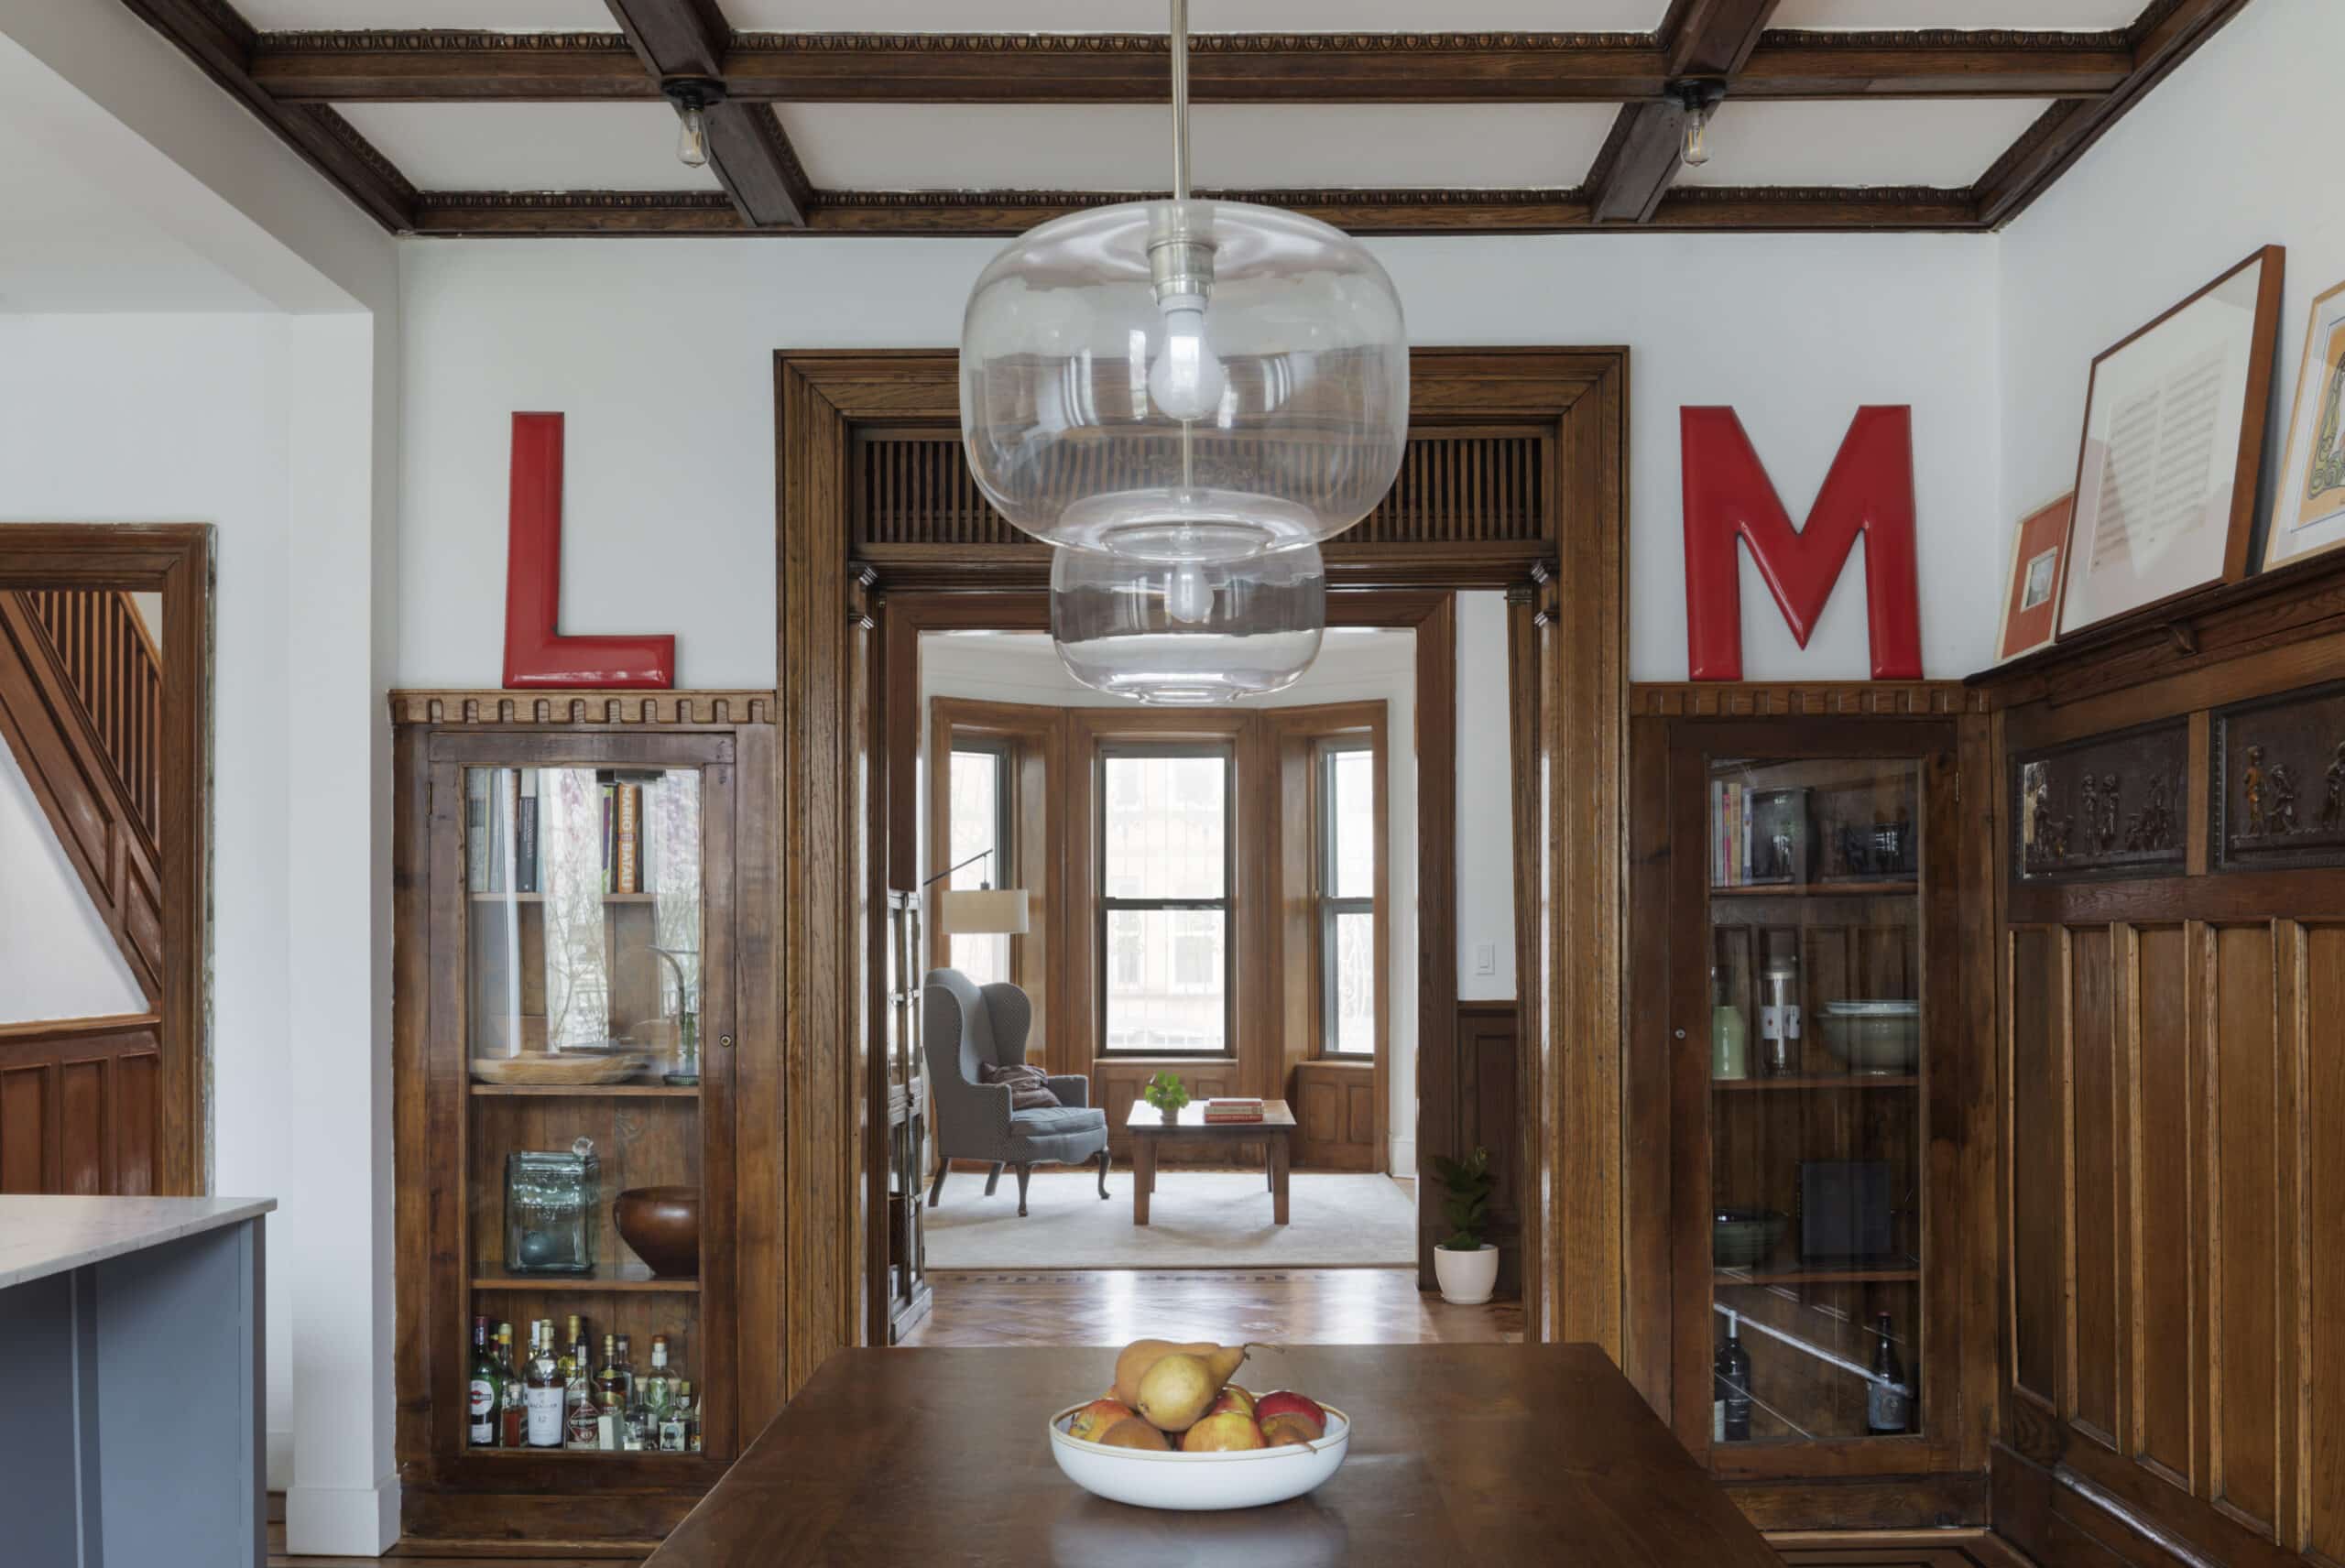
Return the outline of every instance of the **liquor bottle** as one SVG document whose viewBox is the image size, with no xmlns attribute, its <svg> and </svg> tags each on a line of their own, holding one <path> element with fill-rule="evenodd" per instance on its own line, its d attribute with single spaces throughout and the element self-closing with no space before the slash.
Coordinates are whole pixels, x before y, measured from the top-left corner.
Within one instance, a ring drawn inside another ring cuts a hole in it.
<svg viewBox="0 0 2345 1568">
<path fill-rule="evenodd" d="M 625 1409 L 625 1383 L 618 1366 L 615 1334 L 606 1334 L 604 1337 L 603 1366 L 594 1378 L 598 1427 L 595 1447 L 605 1450 L 615 1450 L 619 1447 L 619 1429 Z"/>
<path fill-rule="evenodd" d="M 670 1365 L 667 1335 L 654 1334 L 652 1341 L 650 1368 L 639 1381 L 638 1399 L 649 1414 L 655 1426 L 664 1415 L 672 1395 L 676 1374 Z"/>
<path fill-rule="evenodd" d="M 558 1369 L 565 1387 L 582 1360 L 578 1353 L 584 1338 L 582 1318 L 577 1314 L 570 1314 L 567 1319 L 565 1334 L 561 1342 L 562 1354 L 558 1361 Z"/>
<path fill-rule="evenodd" d="M 527 1441 L 530 1447 L 562 1448 L 565 1437 L 564 1390 L 553 1348 L 553 1323 L 550 1318 L 534 1326 L 532 1353 L 526 1374 Z"/>
<path fill-rule="evenodd" d="M 617 1368 L 622 1379 L 624 1393 L 623 1404 L 633 1404 L 637 1377 L 631 1355 L 631 1341 L 629 1335 L 624 1333 L 617 1335 L 616 1343 Z"/>
<path fill-rule="evenodd" d="M 512 1326 L 509 1323 L 500 1323 L 497 1333 L 499 1370 L 498 1416 L 499 1425 L 498 1446 L 510 1448 L 526 1446 L 526 1389 L 515 1366 Z"/>
<path fill-rule="evenodd" d="M 469 1441 L 473 1446 L 494 1446 L 497 1439 L 497 1403 L 500 1382 L 497 1366 L 489 1350 L 489 1319 L 476 1315 L 474 1323 L 474 1353 L 469 1394 L 470 1418 Z"/>
<path fill-rule="evenodd" d="M 576 1343 L 565 1359 L 572 1368 L 563 1384 L 564 1447 L 574 1450 L 591 1450 L 598 1447 L 597 1408 L 590 1368 L 592 1363 L 584 1342 Z"/>
<path fill-rule="evenodd" d="M 664 1453 L 684 1453 L 698 1451 L 698 1414 L 693 1399 L 693 1386 L 689 1380 L 679 1378 L 659 1426 L 659 1449 Z"/>
<path fill-rule="evenodd" d="M 1872 1365 L 1873 1379 L 1867 1386 L 1867 1431 L 1869 1435 L 1899 1435 L 1910 1430 L 1910 1393 L 1906 1384 L 1905 1372 L 1892 1340 L 1891 1314 L 1881 1312 L 1876 1317 L 1876 1344 Z"/>
<path fill-rule="evenodd" d="M 1753 1403 L 1751 1389 L 1751 1365 L 1739 1339 L 1739 1318 L 1729 1313 L 1726 1335 L 1714 1362 L 1714 1374 L 1719 1395 L 1714 1418 L 1717 1436 L 1725 1443 L 1749 1441 Z"/>
</svg>

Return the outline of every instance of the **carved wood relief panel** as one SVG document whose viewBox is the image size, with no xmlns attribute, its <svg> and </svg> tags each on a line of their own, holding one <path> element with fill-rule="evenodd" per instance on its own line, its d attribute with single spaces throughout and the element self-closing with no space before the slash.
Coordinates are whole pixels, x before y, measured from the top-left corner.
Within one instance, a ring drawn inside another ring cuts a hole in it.
<svg viewBox="0 0 2345 1568">
<path fill-rule="evenodd" d="M 2217 709 L 2211 713 L 2212 820 L 2210 841 L 2215 868 L 2225 870 L 2345 866 L 2345 681 Z"/>
<path fill-rule="evenodd" d="M 2134 877 L 2179 874 L 2187 855 L 2188 795 L 2188 722 L 2177 720 L 2012 755 L 2009 808 L 2016 880 L 2030 881 L 2091 876 Z"/>
</svg>

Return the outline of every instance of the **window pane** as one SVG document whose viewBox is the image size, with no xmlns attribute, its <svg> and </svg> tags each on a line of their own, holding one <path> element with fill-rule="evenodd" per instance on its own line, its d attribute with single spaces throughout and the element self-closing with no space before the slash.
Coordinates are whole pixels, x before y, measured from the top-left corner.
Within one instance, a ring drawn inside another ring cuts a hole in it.
<svg viewBox="0 0 2345 1568">
<path fill-rule="evenodd" d="M 1224 896 L 1227 760 L 1219 753 L 1198 756 L 1110 755 L 1103 758 L 1105 780 L 1103 887 L 1129 898 L 1217 899 Z"/>
<path fill-rule="evenodd" d="M 1330 896 L 1347 898 L 1373 897 L 1377 851 L 1374 829 L 1374 754 L 1367 749 L 1336 751 L 1331 755 L 1328 774 L 1331 798 L 1325 806 L 1331 839 L 1328 872 Z"/>
<path fill-rule="evenodd" d="M 1339 911 L 1333 916 L 1331 995 L 1328 999 L 1328 1016 L 1332 1025 L 1327 1049 L 1336 1053 L 1372 1055 L 1375 1048 L 1374 916 L 1370 911 Z"/>
<path fill-rule="evenodd" d="M 1110 1051 L 1224 1051 L 1227 1048 L 1225 915 L 1219 910 L 1112 910 L 1107 916 L 1106 1045 Z"/>
<path fill-rule="evenodd" d="M 997 751 L 954 751 L 950 757 L 949 843 L 943 866 L 953 866 L 974 855 L 983 855 L 952 873 L 945 885 L 957 890 L 1008 885 L 1004 870 L 1008 845 L 999 843 L 1006 793 L 1004 756 Z M 950 964 L 976 985 L 1010 979 L 1009 936 L 999 934 L 948 936 Z"/>
</svg>

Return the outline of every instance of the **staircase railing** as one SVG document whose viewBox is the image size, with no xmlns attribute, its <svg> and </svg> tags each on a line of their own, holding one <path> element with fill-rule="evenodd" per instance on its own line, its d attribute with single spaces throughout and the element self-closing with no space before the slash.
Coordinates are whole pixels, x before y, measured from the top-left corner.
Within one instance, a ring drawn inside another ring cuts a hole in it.
<svg viewBox="0 0 2345 1568">
<path fill-rule="evenodd" d="M 18 594 L 68 682 L 130 809 L 132 819 L 151 847 L 159 843 L 161 659 L 152 636 L 128 593 L 85 591 L 23 591 Z"/>
</svg>

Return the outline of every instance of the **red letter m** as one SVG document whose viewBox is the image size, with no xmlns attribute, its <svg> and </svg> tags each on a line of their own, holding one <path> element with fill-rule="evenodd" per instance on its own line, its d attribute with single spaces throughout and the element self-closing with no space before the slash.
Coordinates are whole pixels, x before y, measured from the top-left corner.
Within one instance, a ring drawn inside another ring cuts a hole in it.
<svg viewBox="0 0 2345 1568">
<path fill-rule="evenodd" d="M 1800 646 L 1805 648 L 1860 533 L 1867 540 L 1867 598 L 1873 680 L 1906 680 L 1921 678 L 1909 407 L 1871 406 L 1859 408 L 1803 528 L 1795 530 L 1732 408 L 1681 408 L 1684 526 L 1690 676 L 1696 681 L 1739 681 L 1742 674 L 1737 540 L 1744 542 Z"/>
</svg>

